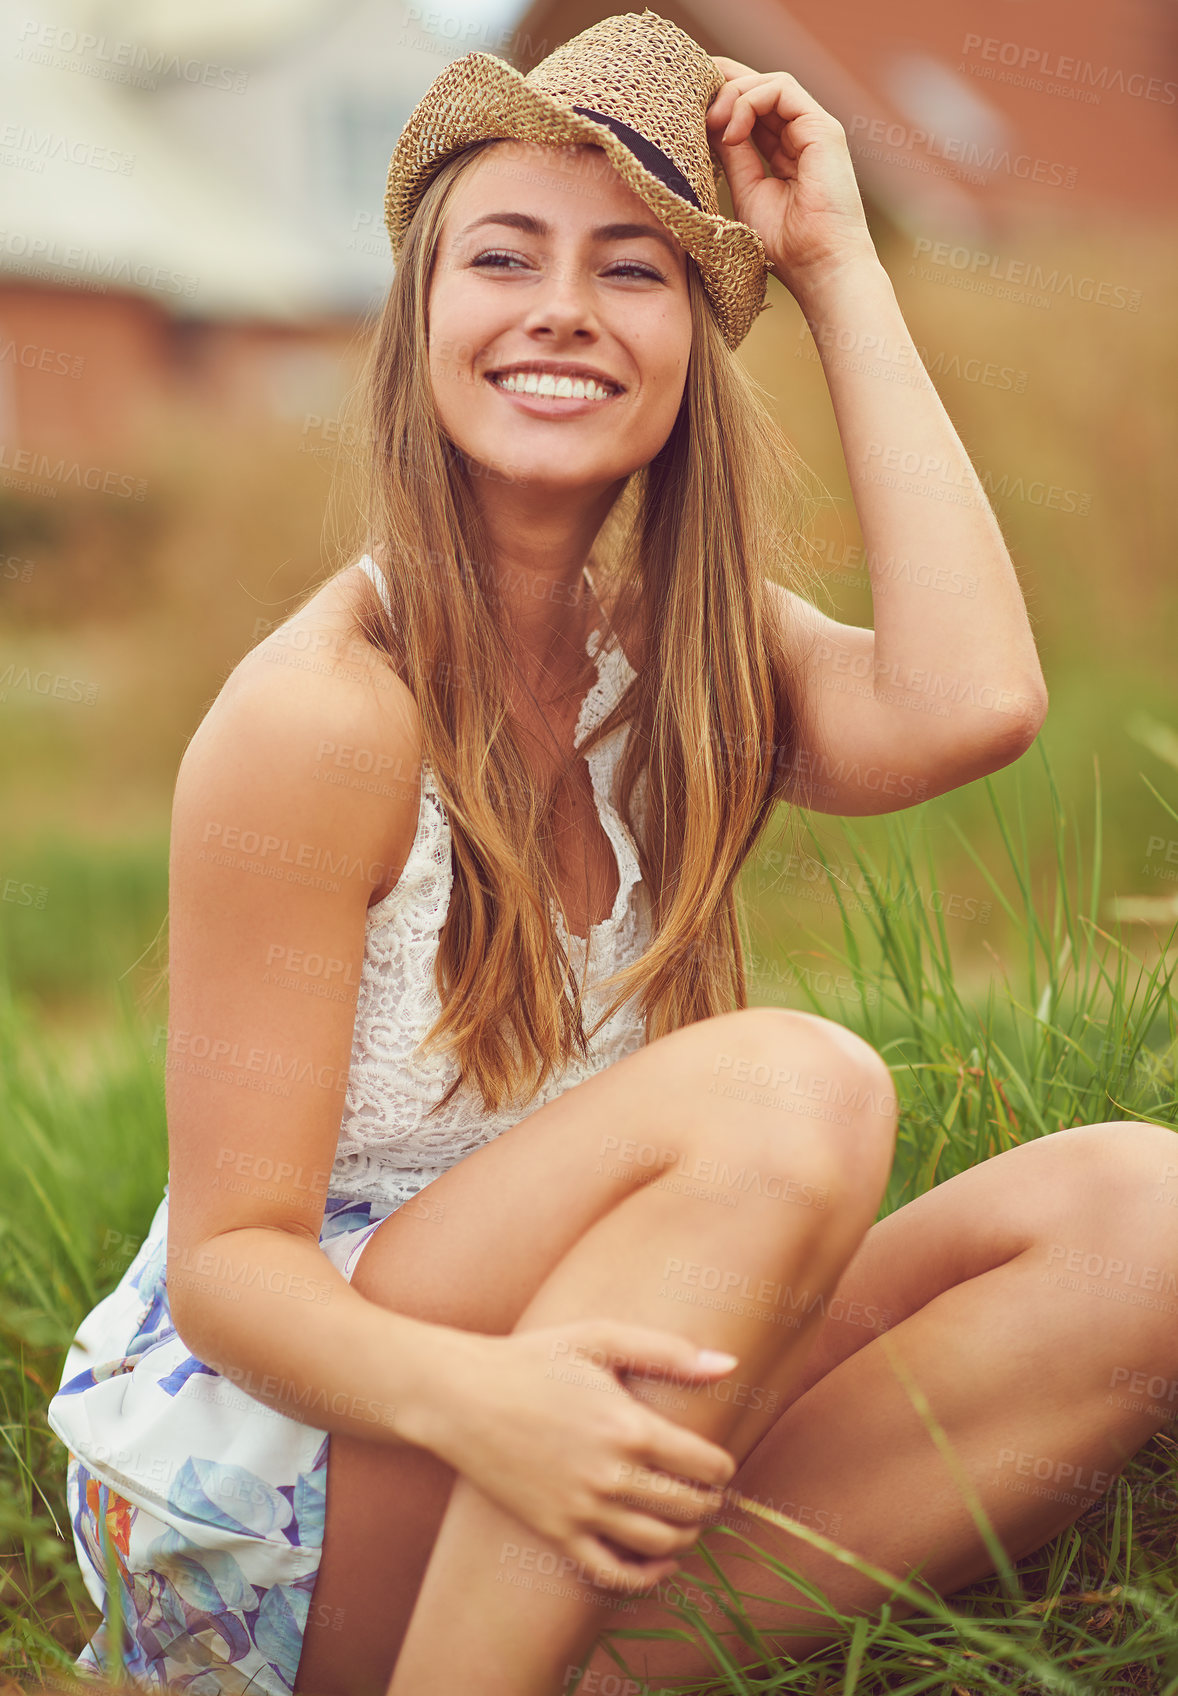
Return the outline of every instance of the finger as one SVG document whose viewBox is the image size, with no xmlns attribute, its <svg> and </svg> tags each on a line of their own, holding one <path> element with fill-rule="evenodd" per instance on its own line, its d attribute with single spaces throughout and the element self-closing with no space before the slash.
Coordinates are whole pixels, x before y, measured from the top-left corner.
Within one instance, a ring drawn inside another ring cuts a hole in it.
<svg viewBox="0 0 1178 1696">
<path fill-rule="evenodd" d="M 639 1457 L 656 1472 L 665 1472 L 697 1485 L 722 1488 L 731 1482 L 736 1470 L 736 1462 L 727 1450 L 689 1430 L 657 1415 L 652 1415 L 647 1441 Z"/>
<path fill-rule="evenodd" d="M 719 1516 L 719 1507 L 706 1510 L 685 1501 L 671 1500 L 665 1493 L 646 1493 L 628 1490 L 610 1494 L 609 1507 L 620 1513 L 637 1514 L 647 1522 L 657 1522 L 672 1530 L 698 1536 L 703 1528 L 714 1523 Z"/>
<path fill-rule="evenodd" d="M 749 136 L 744 139 L 751 139 L 763 153 L 784 152 L 792 162 L 796 160 L 804 144 L 799 133 L 815 120 L 808 113 L 788 122 L 781 121 L 774 112 L 764 116 L 756 112 Z"/>
<path fill-rule="evenodd" d="M 594 1343 L 607 1354 L 607 1369 L 617 1374 L 628 1372 L 654 1376 L 674 1382 L 709 1381 L 732 1372 L 739 1361 L 731 1354 L 703 1350 L 691 1340 L 676 1333 L 640 1326 L 609 1322 L 594 1328 Z"/>
<path fill-rule="evenodd" d="M 720 137 L 722 144 L 731 145 L 751 138 L 755 131 L 772 134 L 774 145 L 787 134 L 787 125 L 791 120 L 782 115 L 779 109 L 776 90 L 757 87 L 739 96 L 734 106 L 730 120 Z"/>
<path fill-rule="evenodd" d="M 722 127 L 731 118 L 732 110 L 741 93 L 764 80 L 763 74 L 752 72 L 734 77 L 715 95 L 705 112 L 705 121 L 709 128 Z"/>
<path fill-rule="evenodd" d="M 752 113 L 758 113 L 774 128 L 794 121 L 801 116 L 832 117 L 789 73 L 779 72 L 741 89 L 738 82 L 727 86 L 717 97 L 717 105 L 728 92 L 728 86 L 736 91 L 731 98 L 732 117 L 740 117 L 740 123 L 732 125 L 734 136 L 742 136 L 752 124 Z"/>
<path fill-rule="evenodd" d="M 745 104 L 737 106 L 729 123 L 718 138 L 720 154 L 735 201 L 740 202 L 757 187 L 764 177 L 766 163 L 772 174 L 782 179 L 796 177 L 798 152 L 787 121 L 781 118 L 775 106 L 762 115 L 755 107 Z"/>
<path fill-rule="evenodd" d="M 647 1561 L 626 1558 L 624 1552 L 613 1548 L 606 1539 L 586 1533 L 570 1542 L 569 1553 L 577 1560 L 580 1571 L 589 1577 L 596 1587 L 629 1595 L 646 1593 L 674 1573 L 680 1563 L 678 1557 Z"/>
<path fill-rule="evenodd" d="M 734 210 L 742 206 L 747 198 L 765 178 L 765 164 L 761 154 L 750 140 L 743 140 L 732 144 L 721 142 L 721 159 L 733 201 Z M 736 217 L 742 216 L 737 209 Z"/>
<path fill-rule="evenodd" d="M 730 184 L 738 195 L 764 177 L 766 162 L 780 161 L 783 174 L 793 174 L 796 162 L 784 150 L 788 145 L 784 134 L 774 134 L 759 124 L 750 135 L 718 140 L 718 149 L 721 162 L 728 175 Z"/>
<path fill-rule="evenodd" d="M 720 154 L 735 196 L 744 196 L 764 175 L 762 159 L 774 175 L 784 180 L 797 178 L 802 156 L 807 147 L 816 144 L 841 145 L 845 151 L 845 137 L 841 128 L 830 114 L 817 110 L 783 122 L 776 108 L 761 116 L 754 106 L 746 105 L 737 108 L 729 125 L 719 138 Z"/>
<path fill-rule="evenodd" d="M 695 1546 L 704 1527 L 698 1521 L 685 1525 L 672 1525 L 655 1516 L 618 1507 L 601 1526 L 601 1535 L 606 1535 L 623 1549 L 648 1557 L 663 1559 L 684 1553 Z"/>
<path fill-rule="evenodd" d="M 684 1523 L 709 1517 L 719 1512 L 727 1502 L 727 1492 L 718 1488 L 702 1489 L 689 1481 L 644 1467 L 630 1467 L 627 1471 L 619 1487 L 608 1492 L 611 1499 L 672 1522 Z"/>
</svg>

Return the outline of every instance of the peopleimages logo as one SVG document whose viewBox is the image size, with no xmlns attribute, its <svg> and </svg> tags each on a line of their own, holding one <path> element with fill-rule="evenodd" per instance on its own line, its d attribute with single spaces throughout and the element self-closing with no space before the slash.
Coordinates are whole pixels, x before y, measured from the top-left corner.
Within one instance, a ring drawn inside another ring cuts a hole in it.
<svg viewBox="0 0 1178 1696">
<path fill-rule="evenodd" d="M 988 251 L 918 236 L 913 245 L 913 261 L 920 262 L 918 274 L 927 276 L 933 268 L 955 272 L 982 282 L 1011 284 L 1049 296 L 1068 296 L 1088 303 L 1138 311 L 1142 297 L 1140 291 L 1075 273 L 1057 265 L 1049 268 L 1035 260 L 1007 259 Z M 918 270 L 915 263 L 910 272 Z"/>
<path fill-rule="evenodd" d="M 1002 174 L 1052 186 L 1074 188 L 1078 179 L 1077 168 L 1064 162 L 1011 152 L 992 144 L 985 146 L 967 137 L 948 135 L 864 114 L 853 114 L 848 125 L 848 135 L 864 142 L 874 143 L 898 153 L 924 153 L 930 158 L 981 173 Z M 866 157 L 879 157 L 878 152 L 867 152 Z"/>
<path fill-rule="evenodd" d="M 54 238 L 30 236 L 23 232 L 0 229 L 0 251 L 7 261 L 9 270 L 43 276 L 46 266 L 51 270 L 58 268 L 83 273 L 98 286 L 137 286 L 167 293 L 195 294 L 199 285 L 198 278 L 144 262 L 133 262 L 126 256 L 100 252 L 78 243 L 63 245 Z"/>
<path fill-rule="evenodd" d="M 173 78 L 211 88 L 243 93 L 250 79 L 245 71 L 192 57 L 181 58 L 178 54 L 130 40 L 120 40 L 66 26 L 43 24 L 27 19 L 20 32 L 14 57 L 19 61 L 50 66 L 154 89 L 162 79 Z"/>
<path fill-rule="evenodd" d="M 966 33 L 961 51 L 965 59 L 977 54 L 975 63 L 959 67 L 971 74 L 988 74 L 998 80 L 1053 93 L 1063 92 L 1059 84 L 1074 85 L 1067 91 L 1074 97 L 1099 105 L 1099 92 L 1113 92 L 1170 105 L 1178 99 L 1178 83 L 1140 72 L 1127 72 L 1121 67 L 1095 66 L 1091 61 L 1061 54 L 1045 48 Z M 1007 75 L 990 70 L 988 66 L 1002 66 Z"/>
<path fill-rule="evenodd" d="M 10 450 L 7 444 L 0 443 L 0 471 L 52 483 L 106 493 L 141 501 L 146 498 L 147 479 L 97 466 L 82 466 L 79 462 L 63 458 L 54 459 L 48 454 L 28 449 Z"/>
</svg>

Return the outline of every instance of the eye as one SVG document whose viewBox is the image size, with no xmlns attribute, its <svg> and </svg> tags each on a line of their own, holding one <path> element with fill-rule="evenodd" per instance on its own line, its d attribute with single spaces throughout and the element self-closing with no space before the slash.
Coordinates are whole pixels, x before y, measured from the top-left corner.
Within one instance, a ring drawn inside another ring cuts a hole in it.
<svg viewBox="0 0 1178 1696">
<path fill-rule="evenodd" d="M 661 281 L 665 281 L 663 274 L 654 267 L 636 262 L 627 261 L 619 263 L 611 269 L 611 274 L 618 272 L 626 272 L 634 275 L 649 277 Z"/>
<path fill-rule="evenodd" d="M 634 261 L 622 261 L 612 265 L 608 274 L 622 274 L 649 278 L 659 281 L 666 281 L 665 276 L 654 267 Z M 471 260 L 471 267 L 496 268 L 506 268 L 497 262 L 522 262 L 519 255 L 505 250 L 486 250 Z"/>
<path fill-rule="evenodd" d="M 487 250 L 479 255 L 470 262 L 472 267 L 483 265 L 487 261 L 507 261 L 518 260 L 519 256 L 500 250 Z"/>
</svg>

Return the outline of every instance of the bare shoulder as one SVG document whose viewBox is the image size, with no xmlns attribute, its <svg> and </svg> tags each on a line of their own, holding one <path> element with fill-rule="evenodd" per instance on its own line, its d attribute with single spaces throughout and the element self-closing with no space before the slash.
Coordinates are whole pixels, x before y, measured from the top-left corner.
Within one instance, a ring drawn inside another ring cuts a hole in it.
<svg viewBox="0 0 1178 1696">
<path fill-rule="evenodd" d="M 387 671 L 396 692 L 398 683 L 405 700 L 412 697 L 381 656 L 354 631 L 352 612 L 365 575 L 358 563 L 338 572 L 324 583 L 293 614 L 277 626 L 242 658 L 227 681 L 227 688 L 250 674 L 259 660 L 271 666 L 284 664 L 278 655 L 303 656 L 303 664 L 291 659 L 290 668 L 311 677 L 332 678 L 343 684 L 360 682 L 361 673 L 375 680 Z"/>
<path fill-rule="evenodd" d="M 354 631 L 350 612 L 360 567 L 353 566 L 331 578 L 301 608 L 251 649 L 234 667 L 185 751 L 177 787 L 247 784 L 260 814 L 271 816 L 275 830 L 298 814 L 305 820 L 305 832 L 352 843 L 374 872 L 366 903 L 372 905 L 395 885 L 414 838 L 418 816 L 422 743 L 420 716 L 413 694 L 381 655 Z"/>
</svg>

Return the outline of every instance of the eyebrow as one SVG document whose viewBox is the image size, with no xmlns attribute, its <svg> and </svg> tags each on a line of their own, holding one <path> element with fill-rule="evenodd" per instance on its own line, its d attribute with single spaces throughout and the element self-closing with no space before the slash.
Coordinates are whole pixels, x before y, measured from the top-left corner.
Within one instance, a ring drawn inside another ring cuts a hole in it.
<svg viewBox="0 0 1178 1696">
<path fill-rule="evenodd" d="M 616 222 L 595 227 L 589 233 L 594 241 L 604 241 L 649 238 L 659 241 L 678 259 L 679 246 L 670 234 L 657 225 L 631 222 Z M 460 232 L 459 239 L 468 235 L 479 227 L 490 224 L 506 225 L 527 234 L 544 237 L 551 234 L 551 226 L 543 220 L 529 214 L 502 211 L 487 214 L 473 221 Z"/>
</svg>

